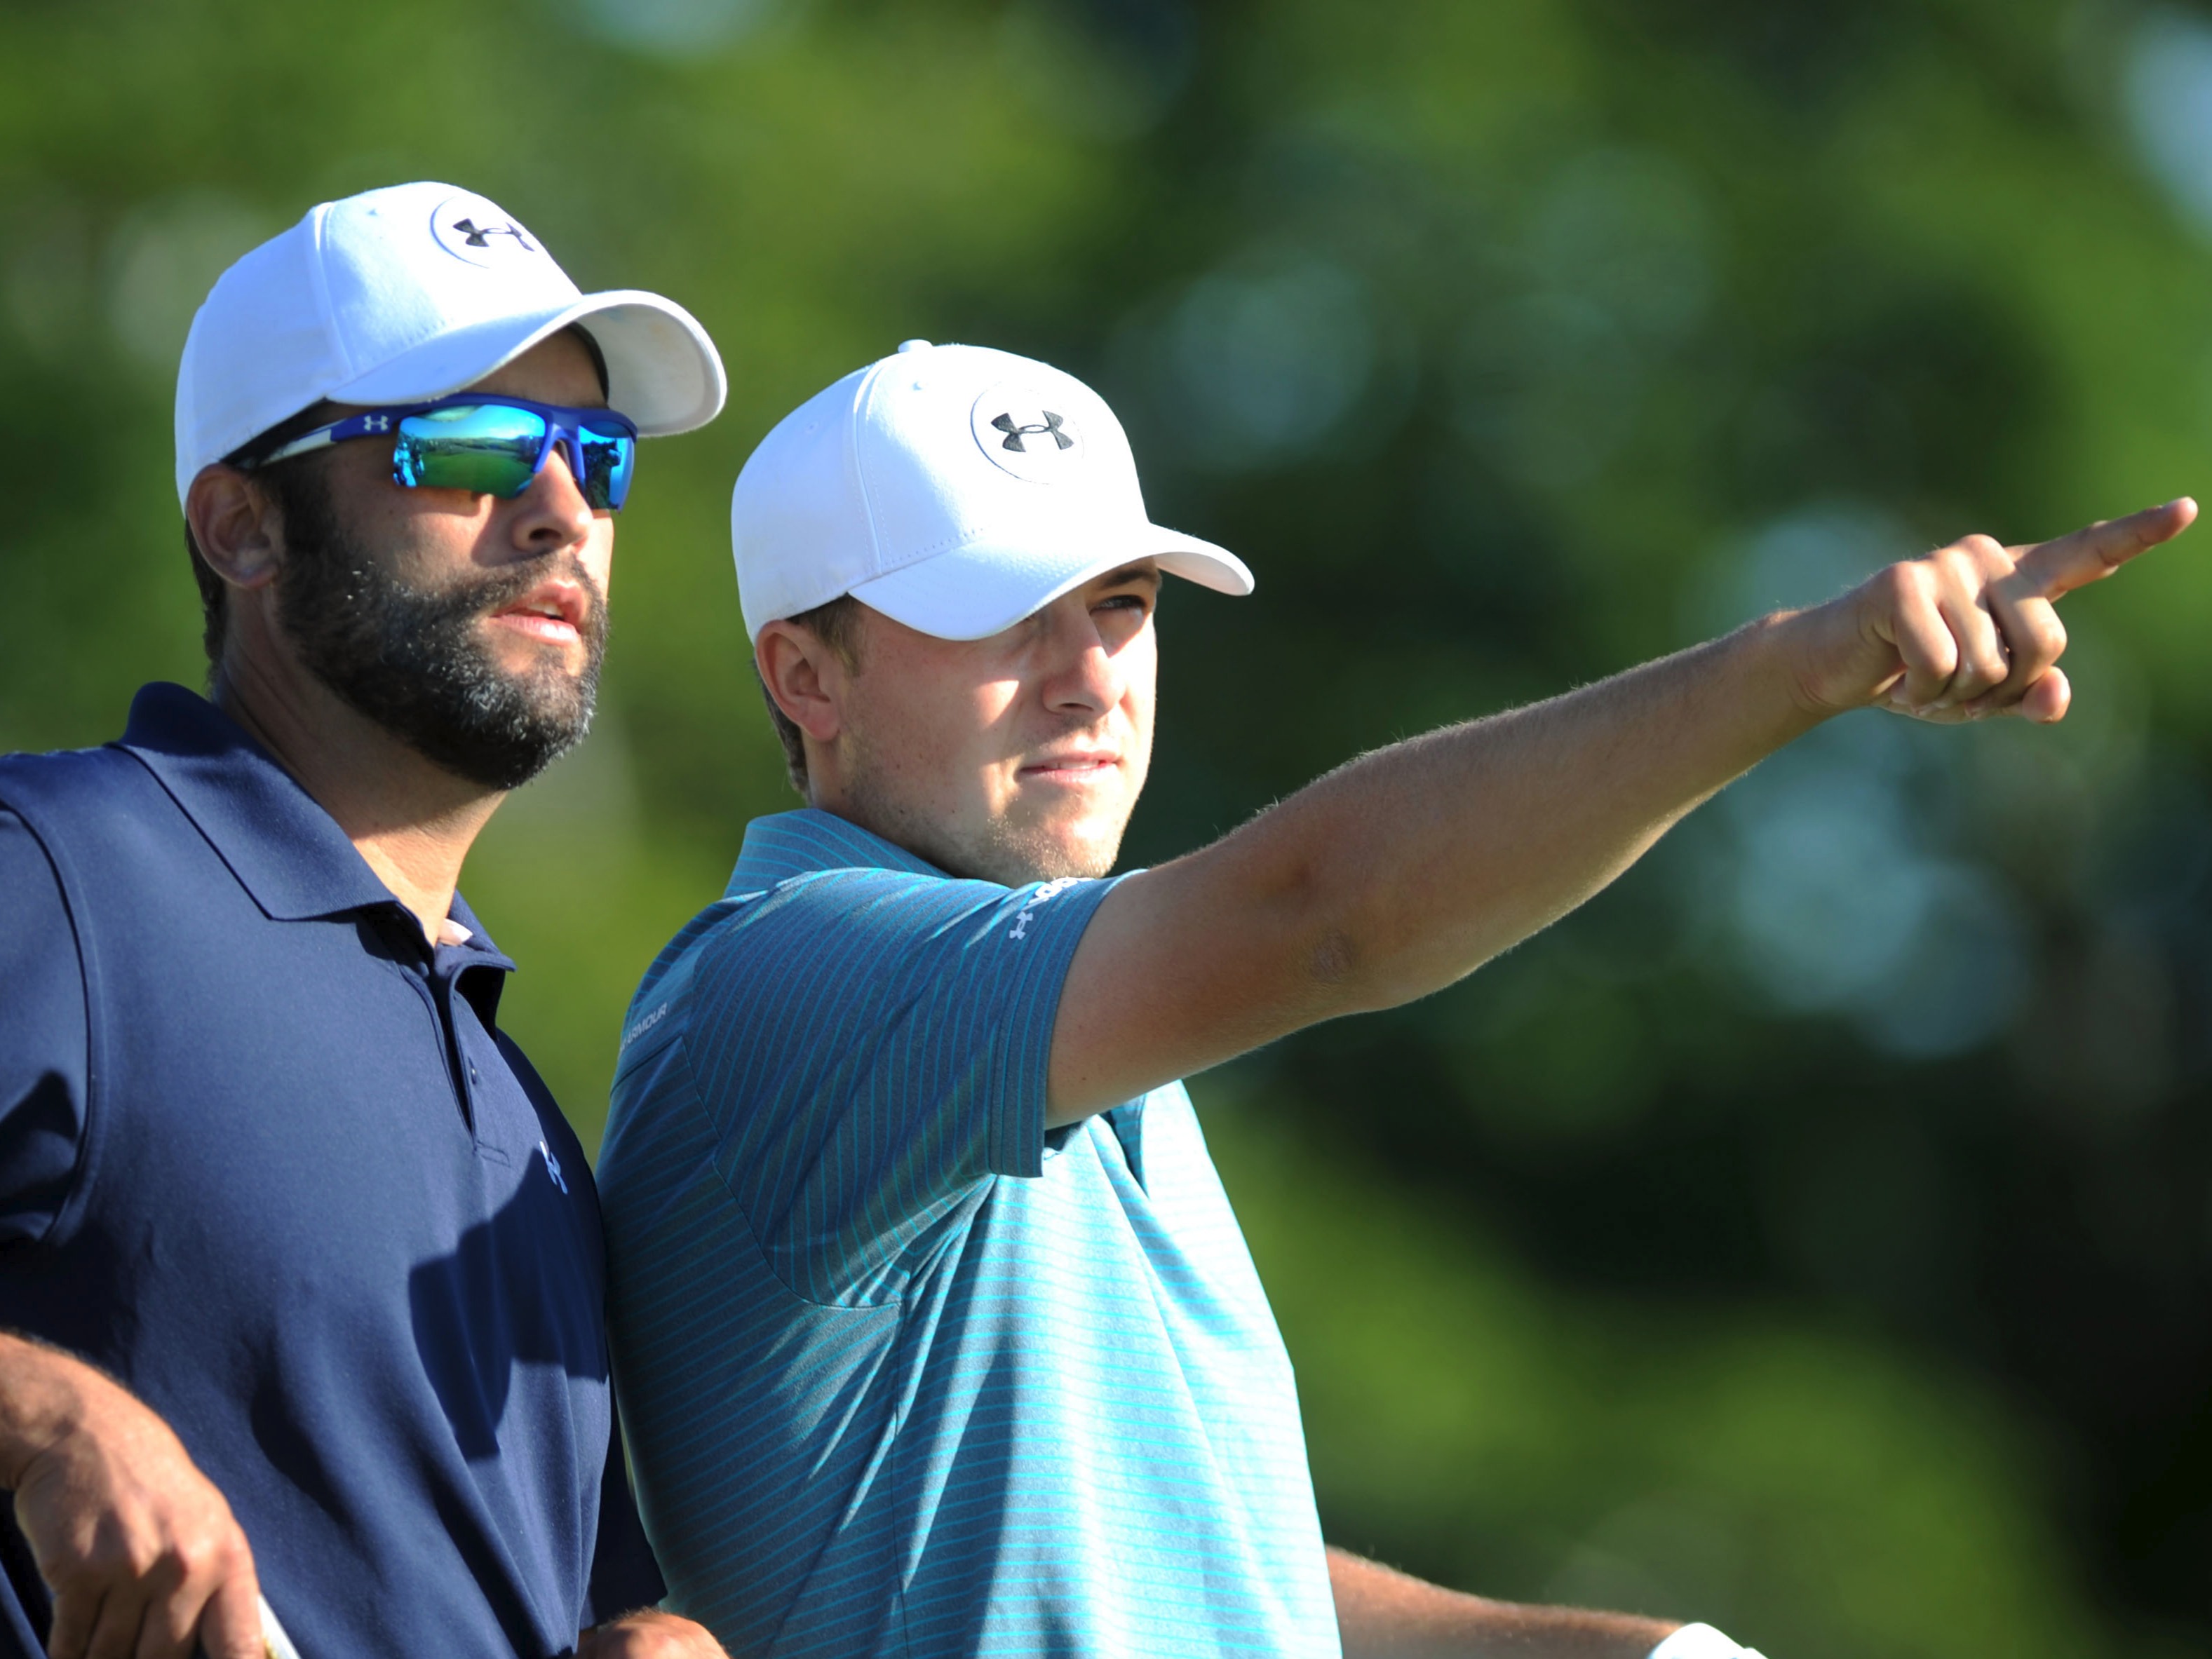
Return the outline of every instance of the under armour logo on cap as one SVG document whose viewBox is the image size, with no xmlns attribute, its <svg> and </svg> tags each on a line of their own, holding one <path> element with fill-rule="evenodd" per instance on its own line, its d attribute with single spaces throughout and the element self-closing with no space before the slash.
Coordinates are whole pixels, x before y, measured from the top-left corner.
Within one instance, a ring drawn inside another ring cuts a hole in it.
<svg viewBox="0 0 2212 1659">
<path fill-rule="evenodd" d="M 527 250 L 532 246 L 524 230 L 514 224 L 478 226 L 470 218 L 464 217 L 454 222 L 453 229 L 463 234 L 466 245 L 471 247 L 486 247 L 489 246 L 489 238 L 494 235 L 512 236 Z"/>
<path fill-rule="evenodd" d="M 1042 388 L 1006 380 L 987 388 L 971 407 L 971 426 L 977 443 L 989 460 L 1006 471 L 1032 483 L 1068 483 L 1087 470 L 1081 465 L 1087 458 L 1079 422 L 1065 413 L 1066 400 Z M 1058 408 L 1046 407 L 1047 398 Z"/>
<path fill-rule="evenodd" d="M 1073 441 L 1063 432 L 1063 416 L 1051 410 L 1044 410 L 1042 422 L 1027 425 L 1017 425 L 1010 413 L 1003 412 L 992 419 L 990 425 L 1006 434 L 1001 447 L 1018 453 L 1026 453 L 1025 436 L 1048 433 L 1058 447 L 1064 450 L 1073 447 Z"/>
<path fill-rule="evenodd" d="M 490 266 L 520 256 L 540 255 L 540 246 L 520 225 L 485 198 L 472 195 L 457 195 L 441 202 L 433 212 L 430 228 L 434 238 L 446 252 L 474 265 Z"/>
</svg>

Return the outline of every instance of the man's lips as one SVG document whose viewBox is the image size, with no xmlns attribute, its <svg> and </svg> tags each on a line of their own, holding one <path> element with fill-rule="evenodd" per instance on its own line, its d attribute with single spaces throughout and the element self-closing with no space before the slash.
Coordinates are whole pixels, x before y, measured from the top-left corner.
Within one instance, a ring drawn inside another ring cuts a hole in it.
<svg viewBox="0 0 2212 1659">
<path fill-rule="evenodd" d="M 1019 769 L 1019 776 L 1042 781 L 1079 783 L 1103 781 L 1117 770 L 1121 758 L 1117 750 L 1085 750 L 1048 756 L 1025 764 Z"/>
<path fill-rule="evenodd" d="M 566 580 L 544 583 L 491 614 L 489 620 L 493 624 L 547 643 L 566 645 L 580 640 L 591 603 L 581 586 Z"/>
</svg>

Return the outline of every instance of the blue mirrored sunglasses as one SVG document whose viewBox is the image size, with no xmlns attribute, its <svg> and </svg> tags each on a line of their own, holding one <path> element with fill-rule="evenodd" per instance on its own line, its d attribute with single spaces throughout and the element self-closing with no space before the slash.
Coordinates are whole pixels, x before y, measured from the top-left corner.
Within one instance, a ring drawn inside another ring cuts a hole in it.
<svg viewBox="0 0 2212 1659">
<path fill-rule="evenodd" d="M 359 439 L 388 437 L 393 441 L 393 481 L 408 488 L 452 488 L 511 500 L 525 490 L 557 447 L 587 504 L 595 510 L 618 511 L 625 502 L 634 471 L 637 431 L 632 421 L 611 410 L 548 405 L 514 398 L 464 392 L 422 404 L 374 409 L 310 432 L 274 451 L 258 464 L 266 465 L 327 446 Z"/>
</svg>

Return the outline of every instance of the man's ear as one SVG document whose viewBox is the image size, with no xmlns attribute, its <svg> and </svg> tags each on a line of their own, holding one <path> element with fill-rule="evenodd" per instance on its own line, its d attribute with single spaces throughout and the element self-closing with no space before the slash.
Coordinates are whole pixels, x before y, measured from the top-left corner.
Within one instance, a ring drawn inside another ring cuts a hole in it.
<svg viewBox="0 0 2212 1659">
<path fill-rule="evenodd" d="M 823 746 L 833 743 L 843 729 L 840 701 L 850 675 L 847 665 L 824 641 L 804 628 L 783 619 L 767 623 L 756 642 L 756 664 L 763 682 L 779 708 L 808 737 Z"/>
<path fill-rule="evenodd" d="M 187 523 L 204 561 L 228 586 L 244 590 L 260 588 L 273 581 L 281 565 L 283 552 L 281 518 L 268 495 L 245 471 L 218 463 L 203 469 L 191 484 L 185 504 Z"/>
</svg>

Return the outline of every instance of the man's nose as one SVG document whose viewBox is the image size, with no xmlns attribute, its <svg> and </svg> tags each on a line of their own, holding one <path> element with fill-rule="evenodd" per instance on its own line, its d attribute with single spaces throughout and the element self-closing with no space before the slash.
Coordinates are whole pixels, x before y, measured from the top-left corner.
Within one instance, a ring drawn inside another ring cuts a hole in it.
<svg viewBox="0 0 2212 1659">
<path fill-rule="evenodd" d="M 564 451 L 557 445 L 520 496 L 513 534 L 518 547 L 536 555 L 582 544 L 590 535 L 595 516 L 569 468 Z"/>
<path fill-rule="evenodd" d="M 1079 622 L 1056 632 L 1054 645 L 1060 663 L 1044 687 L 1048 705 L 1057 710 L 1098 715 L 1119 705 L 1126 690 L 1127 677 L 1115 653 L 1108 650 L 1094 622 L 1085 611 Z"/>
</svg>

